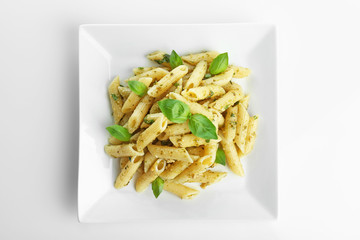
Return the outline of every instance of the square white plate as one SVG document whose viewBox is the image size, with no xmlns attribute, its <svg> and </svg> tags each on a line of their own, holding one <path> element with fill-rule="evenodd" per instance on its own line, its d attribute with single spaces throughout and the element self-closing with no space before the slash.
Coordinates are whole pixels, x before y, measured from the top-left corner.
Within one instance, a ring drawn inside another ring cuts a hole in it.
<svg viewBox="0 0 360 240">
<path fill-rule="evenodd" d="M 276 29 L 273 25 L 251 24 L 201 24 L 199 25 L 81 25 L 79 33 L 80 112 L 80 135 L 78 197 L 78 214 L 80 222 L 119 222 L 144 219 L 264 219 L 274 219 L 277 215 L 277 132 Z M 140 66 L 147 66 L 151 64 L 145 56 L 152 51 L 161 50 L 170 53 L 173 48 L 179 55 L 207 50 L 213 50 L 229 53 L 229 63 L 252 68 L 252 76 L 238 81 L 251 96 L 249 108 L 250 114 L 259 114 L 259 124 L 257 140 L 253 151 L 243 162 L 246 176 L 242 178 L 231 174 L 220 182 L 209 187 L 192 200 L 183 200 L 164 191 L 157 200 L 152 194 L 151 187 L 141 194 L 135 193 L 133 180 L 126 188 L 117 191 L 113 186 L 119 164 L 104 153 L 104 146 L 107 142 L 108 133 L 104 128 L 112 124 L 111 111 L 107 94 L 107 87 L 114 76 L 119 75 L 121 79 L 128 78 L 132 73 L 131 69 Z"/>
</svg>

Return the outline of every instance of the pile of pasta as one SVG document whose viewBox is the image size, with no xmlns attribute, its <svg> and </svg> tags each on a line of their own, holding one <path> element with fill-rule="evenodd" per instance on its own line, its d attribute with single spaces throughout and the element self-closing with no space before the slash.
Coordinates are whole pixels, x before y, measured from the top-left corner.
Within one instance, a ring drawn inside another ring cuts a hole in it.
<svg viewBox="0 0 360 240">
<path fill-rule="evenodd" d="M 152 182 L 159 177 L 164 180 L 163 189 L 185 199 L 190 199 L 199 194 L 200 187 L 189 187 L 189 183 L 199 183 L 202 189 L 221 180 L 228 175 L 226 171 L 221 172 L 213 170 L 218 149 L 222 148 L 226 157 L 226 164 L 232 172 L 240 176 L 244 176 L 244 170 L 240 159 L 248 154 L 253 148 L 256 135 L 258 116 L 250 116 L 247 110 L 249 101 L 249 95 L 245 95 L 240 85 L 232 82 L 232 78 L 243 78 L 249 76 L 250 69 L 237 66 L 229 65 L 225 71 L 205 79 L 210 63 L 220 54 L 215 51 L 211 51 L 181 56 L 184 64 L 172 69 L 167 61 L 162 61 L 167 54 L 159 50 L 148 55 L 148 59 L 159 63 L 159 66 L 147 67 L 140 67 L 133 69 L 134 75 L 124 81 L 126 82 L 135 80 L 144 83 L 148 88 L 147 93 L 142 97 L 131 91 L 128 87 L 120 85 L 119 77 L 115 77 L 108 89 L 113 115 L 114 123 L 126 128 L 131 135 L 129 142 L 123 142 L 113 136 L 109 138 L 109 144 L 105 146 L 105 152 L 112 157 L 120 159 L 120 172 L 115 182 L 115 188 L 119 189 L 127 186 L 136 173 L 137 177 L 135 185 L 136 192 L 142 192 L 147 189 Z M 186 103 L 190 108 L 191 114 L 202 114 L 212 121 L 216 128 L 218 139 L 205 140 L 192 134 L 187 123 L 175 123 L 168 120 L 161 111 L 157 103 L 164 99 L 175 99 Z"/>
</svg>

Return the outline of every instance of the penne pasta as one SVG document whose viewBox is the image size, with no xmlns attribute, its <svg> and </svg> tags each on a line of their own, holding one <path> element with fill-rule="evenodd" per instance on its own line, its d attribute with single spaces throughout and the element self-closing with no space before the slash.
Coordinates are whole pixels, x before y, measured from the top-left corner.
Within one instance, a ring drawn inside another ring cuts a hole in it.
<svg viewBox="0 0 360 240">
<path fill-rule="evenodd" d="M 224 72 L 209 78 L 202 81 L 201 84 L 201 85 L 205 86 L 206 85 L 216 85 L 223 86 L 229 83 L 231 80 L 233 76 L 234 71 L 233 69 L 229 69 Z"/>
<path fill-rule="evenodd" d="M 178 196 L 182 199 L 191 199 L 198 195 L 199 194 L 199 190 L 198 190 L 185 186 L 184 185 L 165 181 L 164 186 L 164 190 L 165 190 L 174 194 Z"/>
<path fill-rule="evenodd" d="M 137 149 L 139 150 L 143 150 L 147 145 L 151 143 L 166 129 L 167 125 L 167 120 L 164 115 L 160 117 L 152 124 L 146 130 L 141 133 L 137 140 Z"/>
<path fill-rule="evenodd" d="M 190 64 L 195 66 L 196 65 L 201 61 L 203 60 L 207 62 L 209 64 L 220 54 L 216 51 L 208 51 L 206 52 L 199 53 L 195 54 L 191 54 L 187 55 L 181 57 L 183 61 L 184 61 Z"/>
<path fill-rule="evenodd" d="M 136 130 L 138 129 L 144 118 L 154 101 L 154 98 L 150 97 L 149 95 L 145 95 L 141 100 L 133 112 L 131 116 L 128 121 L 128 125 L 127 127 L 129 132 L 132 133 Z"/>
<path fill-rule="evenodd" d="M 180 161 L 193 162 L 192 158 L 191 157 L 185 148 L 179 148 L 166 146 L 154 145 L 151 144 L 147 146 L 150 153 L 154 156 L 158 158 L 167 159 L 177 160 Z"/>
<path fill-rule="evenodd" d="M 240 102 L 245 108 L 246 110 L 248 108 L 248 104 L 250 96 L 248 95 L 247 95 L 241 99 Z"/>
<path fill-rule="evenodd" d="M 138 75 L 139 75 L 143 73 L 151 70 L 156 68 L 158 67 L 136 67 L 138 68 L 133 68 L 133 70 L 132 70 L 135 76 Z"/>
<path fill-rule="evenodd" d="M 178 136 L 180 135 L 172 136 L 168 137 L 175 147 L 180 147 L 184 148 L 191 147 L 196 147 L 207 144 L 207 140 L 196 136 L 192 134 L 185 134 L 185 135 Z M 221 140 L 210 140 L 214 142 Z"/>
<path fill-rule="evenodd" d="M 208 86 L 197 87 L 182 91 L 181 94 L 183 96 L 189 100 L 192 101 L 196 101 L 213 98 L 224 95 L 225 94 L 225 90 L 220 86 L 216 85 L 206 85 Z"/>
<path fill-rule="evenodd" d="M 207 62 L 204 60 L 203 60 L 198 63 L 184 86 L 184 89 L 188 89 L 192 88 L 197 87 L 199 86 L 206 73 L 207 67 Z"/>
<path fill-rule="evenodd" d="M 135 173 L 140 166 L 143 160 L 143 156 L 136 156 L 132 157 L 130 161 L 129 161 L 125 164 L 124 168 L 122 168 L 120 173 L 117 177 L 115 183 L 115 188 L 119 189 L 126 186 L 132 178 Z"/>
<path fill-rule="evenodd" d="M 173 86 L 174 83 L 178 81 L 188 72 L 188 68 L 184 65 L 180 65 L 167 74 L 157 82 L 151 87 L 149 88 L 148 93 L 151 97 L 158 97 L 160 96 Z"/>
<path fill-rule="evenodd" d="M 229 65 L 228 68 L 229 69 L 233 69 L 234 71 L 233 78 L 242 78 L 246 77 L 250 75 L 251 71 L 249 68 L 240 67 L 240 66 Z"/>
<path fill-rule="evenodd" d="M 120 145 L 106 145 L 105 148 L 105 152 L 111 156 L 116 158 L 120 157 L 137 156 L 143 156 L 144 154 L 145 153 L 141 150 L 139 151 L 136 146 L 135 144 L 122 144 Z"/>
<path fill-rule="evenodd" d="M 158 139 L 161 140 L 165 140 L 169 139 L 170 136 L 180 135 L 190 133 L 190 129 L 187 122 L 184 123 L 178 124 L 174 124 L 170 126 L 168 126 L 164 132 L 158 136 Z"/>
<path fill-rule="evenodd" d="M 147 152 L 144 157 L 144 172 L 147 172 L 148 170 L 151 166 L 158 158 L 157 158 L 154 156 L 149 152 Z"/>
<path fill-rule="evenodd" d="M 141 192 L 145 191 L 148 186 L 164 171 L 166 164 L 165 160 L 161 159 L 159 159 L 155 161 L 151 167 L 147 172 L 142 174 L 137 180 L 135 186 L 135 188 L 137 192 Z"/>
<path fill-rule="evenodd" d="M 120 81 L 119 76 L 116 76 L 111 83 L 108 88 L 108 92 L 110 100 L 114 122 L 116 124 L 118 124 L 124 114 L 121 110 L 123 102 L 122 98 L 121 98 L 119 93 L 118 88 L 120 85 Z"/>
<path fill-rule="evenodd" d="M 212 157 L 213 156 L 202 156 L 204 157 L 200 157 L 199 159 L 195 161 L 188 167 L 172 180 L 177 183 L 182 183 L 186 182 L 190 179 L 196 177 L 197 174 L 201 174 L 202 173 L 209 167 L 213 164 L 214 160 Z"/>
<path fill-rule="evenodd" d="M 222 139 L 221 144 L 225 154 L 227 164 L 232 171 L 233 172 L 238 175 L 240 176 L 244 176 L 244 172 L 243 167 L 239 158 L 237 152 L 235 145 L 232 141 L 228 141 L 228 140 L 222 137 Z"/>
<path fill-rule="evenodd" d="M 164 77 L 165 75 L 169 73 L 168 71 L 162 68 L 158 67 L 158 68 L 151 69 L 150 71 L 144 72 L 140 74 L 129 78 L 125 80 L 125 82 L 129 81 L 136 80 L 136 81 L 143 77 L 149 77 L 153 79 L 153 81 L 157 81 Z"/>
<path fill-rule="evenodd" d="M 224 134 L 224 138 L 225 138 L 230 141 L 233 141 L 236 135 L 238 119 L 238 106 L 232 106 L 234 107 L 230 107 L 226 112 L 225 123 Z"/>
<path fill-rule="evenodd" d="M 238 84 L 237 83 L 233 83 L 231 80 L 230 82 L 223 86 L 222 86 L 225 91 L 227 92 L 231 90 L 238 90 L 242 92 L 243 92 L 243 91 L 242 87 Z"/>
<path fill-rule="evenodd" d="M 189 154 L 192 155 L 202 156 L 206 155 L 204 153 L 204 146 L 200 146 L 198 147 L 192 147 L 186 148 Z"/>
<path fill-rule="evenodd" d="M 159 64 L 159 66 L 139 67 L 132 69 L 134 75 L 124 81 L 139 81 L 125 87 L 120 84 L 119 77 L 115 77 L 109 85 L 108 90 L 114 122 L 120 126 L 111 126 L 107 128 L 111 135 L 103 149 L 109 156 L 119 161 L 119 173 L 114 184 L 117 189 L 126 187 L 136 173 L 135 190 L 143 193 L 152 183 L 152 189 L 156 199 L 161 192 L 163 182 L 163 190 L 173 193 L 183 199 L 190 199 L 199 194 L 199 190 L 188 187 L 195 183 L 204 189 L 208 186 L 218 182 L 227 176 L 227 172 L 218 172 L 210 169 L 221 163 L 215 163 L 217 155 L 223 158 L 218 150 L 221 145 L 226 157 L 226 167 L 239 176 L 244 176 L 244 170 L 240 159 L 250 153 L 254 146 L 258 121 L 257 116 L 250 117 L 247 109 L 249 102 L 249 95 L 245 95 L 241 85 L 232 82 L 232 78 L 245 78 L 251 73 L 250 69 L 238 66 L 228 65 L 228 54 L 220 54 L 215 51 L 204 52 L 182 56 L 183 63 L 174 52 L 170 55 L 162 51 L 156 51 L 147 55 L 148 59 Z M 163 109 L 159 108 L 158 101 L 166 100 Z M 167 99 L 174 99 L 185 103 L 180 105 L 177 101 L 167 101 Z M 213 139 L 217 134 L 217 139 L 205 140 L 211 135 Z M 206 119 L 201 116 L 193 116 L 197 114 L 204 115 Z"/>
<path fill-rule="evenodd" d="M 209 170 L 207 170 L 207 171 L 203 173 L 198 175 L 194 178 L 188 180 L 187 182 L 197 182 L 202 184 L 200 185 L 203 189 L 210 185 L 218 182 L 228 175 L 227 174 L 226 172 L 216 172 Z"/>
<path fill-rule="evenodd" d="M 237 90 L 231 90 L 214 102 L 209 105 L 210 107 L 222 113 L 236 102 L 240 100 L 243 96 L 242 92 L 241 92 Z"/>
<path fill-rule="evenodd" d="M 210 142 L 204 145 L 204 151 L 203 155 L 206 156 L 210 156 L 212 157 L 212 161 L 214 162 L 216 158 L 216 154 L 218 149 L 218 145 L 219 145 L 217 142 L 211 141 Z"/>
<path fill-rule="evenodd" d="M 124 103 L 122 108 L 122 112 L 125 113 L 132 112 L 136 107 L 142 98 L 133 92 L 132 92 Z M 147 77 L 143 77 L 138 80 L 138 81 L 142 83 L 147 87 L 152 83 L 152 78 Z"/>
<path fill-rule="evenodd" d="M 258 117 L 256 116 L 254 116 L 249 119 L 249 124 L 247 133 L 246 137 L 245 150 L 244 154 L 248 154 L 252 151 L 256 136 L 257 125 L 258 123 Z"/>
<path fill-rule="evenodd" d="M 160 175 L 161 178 L 165 180 L 169 180 L 173 179 L 189 166 L 192 163 L 190 162 L 180 161 L 176 161 L 168 166 Z"/>
<path fill-rule="evenodd" d="M 249 120 L 249 115 L 245 108 L 241 103 L 234 107 L 238 107 L 238 113 L 237 122 L 236 135 L 234 141 L 241 151 L 241 152 L 245 153 L 245 148 L 246 138 L 248 130 Z"/>
</svg>

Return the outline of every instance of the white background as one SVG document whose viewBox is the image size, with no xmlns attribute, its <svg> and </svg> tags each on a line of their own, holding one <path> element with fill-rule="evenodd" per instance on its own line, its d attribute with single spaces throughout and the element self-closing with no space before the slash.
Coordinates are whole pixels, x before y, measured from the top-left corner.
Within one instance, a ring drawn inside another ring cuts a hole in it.
<svg viewBox="0 0 360 240">
<path fill-rule="evenodd" d="M 360 173 L 359 139 L 360 129 L 359 93 L 360 87 L 360 1 L 338 1 L 238 1 L 218 0 L 196 1 L 192 0 L 174 1 L 122 1 L 118 0 L 98 1 L 76 1 L 72 0 L 50 1 L 41 0 L 23 1 L 2 1 L 0 3 L 0 163 L 0 239 L 123 239 L 147 238 L 152 239 L 190 239 L 194 238 L 225 239 L 360 239 Z M 78 25 L 85 23 L 221 23 L 226 22 L 247 22 L 276 23 L 279 27 L 279 216 L 277 221 L 223 222 L 216 221 L 107 224 L 79 224 L 77 220 L 78 88 Z"/>
</svg>

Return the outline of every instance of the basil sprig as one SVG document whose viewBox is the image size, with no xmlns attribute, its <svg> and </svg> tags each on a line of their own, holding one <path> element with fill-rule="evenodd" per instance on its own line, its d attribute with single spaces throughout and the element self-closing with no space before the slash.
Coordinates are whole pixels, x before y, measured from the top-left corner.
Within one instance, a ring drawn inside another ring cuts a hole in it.
<svg viewBox="0 0 360 240">
<path fill-rule="evenodd" d="M 216 153 L 216 157 L 215 162 L 221 164 L 225 166 L 226 164 L 226 157 L 224 151 L 220 148 L 218 148 Z"/>
<path fill-rule="evenodd" d="M 177 123 L 183 123 L 188 120 L 189 120 L 188 124 L 191 132 L 196 136 L 207 140 L 212 139 L 217 139 L 216 128 L 214 124 L 205 116 L 201 114 L 196 114 L 192 115 L 190 112 L 190 108 L 188 105 L 181 101 L 173 99 L 165 99 L 158 102 L 159 107 L 162 112 L 165 116 L 167 118 L 171 121 Z"/>
<path fill-rule="evenodd" d="M 141 97 L 142 97 L 146 94 L 148 89 L 146 85 L 143 83 L 139 81 L 135 81 L 136 80 L 132 81 L 128 81 L 128 85 L 131 91 L 133 92 L 137 95 Z"/>
<path fill-rule="evenodd" d="M 116 138 L 121 141 L 128 142 L 130 140 L 131 136 L 127 129 L 119 125 L 114 125 L 106 128 L 109 132 L 110 134 Z"/>
<path fill-rule="evenodd" d="M 213 75 L 215 75 L 221 73 L 227 69 L 228 65 L 228 53 L 226 52 L 219 55 L 214 59 L 210 65 L 209 70 L 209 72 Z"/>
<path fill-rule="evenodd" d="M 181 65 L 183 65 L 183 62 L 180 56 L 173 50 L 170 56 L 170 64 L 172 69 L 173 69 Z"/>
<path fill-rule="evenodd" d="M 201 114 L 195 114 L 191 116 L 189 120 L 189 126 L 190 130 L 195 136 L 200 137 L 206 139 L 217 139 L 216 128 L 212 122 L 205 116 Z"/>
<path fill-rule="evenodd" d="M 153 193 L 156 198 L 158 198 L 158 197 L 161 193 L 163 189 L 164 184 L 164 180 L 162 178 L 158 177 L 152 182 L 152 187 Z"/>
<path fill-rule="evenodd" d="M 175 123 L 182 123 L 186 121 L 189 117 L 190 113 L 190 109 L 189 106 L 181 101 L 173 99 L 165 99 L 163 100 L 158 102 L 158 105 L 160 109 L 167 118 L 171 121 Z"/>
</svg>

